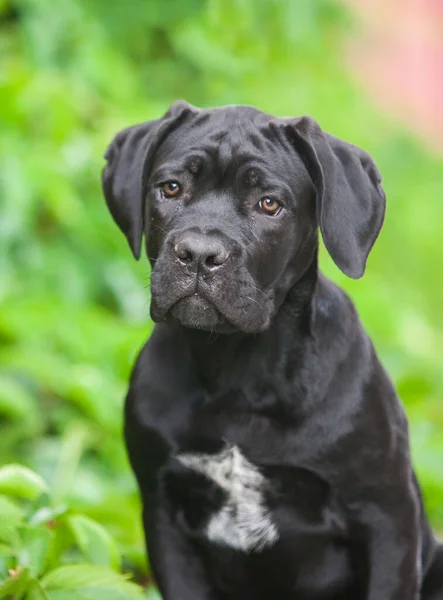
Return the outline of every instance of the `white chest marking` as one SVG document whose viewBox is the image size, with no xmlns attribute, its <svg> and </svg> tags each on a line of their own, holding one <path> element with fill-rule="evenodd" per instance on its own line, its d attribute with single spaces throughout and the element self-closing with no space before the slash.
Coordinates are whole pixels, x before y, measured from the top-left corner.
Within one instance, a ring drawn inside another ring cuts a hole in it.
<svg viewBox="0 0 443 600">
<path fill-rule="evenodd" d="M 238 447 L 231 445 L 216 455 L 183 453 L 177 457 L 182 464 L 205 475 L 211 479 L 227 493 L 227 500 L 220 510 L 212 516 L 206 528 L 206 534 L 209 540 L 243 551 L 261 550 L 274 544 L 279 539 L 278 531 L 264 502 L 264 490 L 267 484 L 266 480 L 255 465 L 248 461 L 241 453 Z"/>
</svg>

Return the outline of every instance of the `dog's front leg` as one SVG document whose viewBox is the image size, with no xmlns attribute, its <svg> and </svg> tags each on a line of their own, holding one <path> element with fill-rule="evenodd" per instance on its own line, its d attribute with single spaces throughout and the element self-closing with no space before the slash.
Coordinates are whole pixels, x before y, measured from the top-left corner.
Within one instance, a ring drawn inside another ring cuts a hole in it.
<svg viewBox="0 0 443 600">
<path fill-rule="evenodd" d="M 419 600 L 420 596 L 421 572 L 421 548 L 417 510 L 413 497 L 398 498 L 398 504 L 387 507 L 374 503 L 366 504 L 359 514 L 358 534 L 356 540 L 355 550 L 357 554 L 363 551 L 360 557 L 363 561 L 361 570 L 365 575 L 367 593 L 364 597 L 368 600 Z"/>
<path fill-rule="evenodd" d="M 161 505 L 145 500 L 144 505 L 143 516 L 144 526 L 150 562 L 155 579 L 164 600 L 214 600 L 215 596 L 206 575 L 201 561 L 191 541 L 183 534 L 174 521 L 168 503 L 162 501 Z"/>
</svg>

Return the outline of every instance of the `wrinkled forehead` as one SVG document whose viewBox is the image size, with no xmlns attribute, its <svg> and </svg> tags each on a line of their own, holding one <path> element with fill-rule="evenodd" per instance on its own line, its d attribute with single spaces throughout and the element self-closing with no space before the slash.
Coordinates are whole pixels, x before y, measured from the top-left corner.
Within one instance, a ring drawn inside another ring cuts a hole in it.
<svg viewBox="0 0 443 600">
<path fill-rule="evenodd" d="M 193 115 L 176 130 L 170 134 L 158 150 L 155 160 L 155 167 L 165 164 L 178 169 L 185 168 L 197 171 L 202 164 L 207 164 L 219 174 L 234 174 L 240 170 L 245 171 L 251 170 L 251 177 L 272 176 L 294 179 L 306 174 L 304 166 L 285 134 L 282 122 L 277 118 L 250 107 L 236 107 L 202 110 Z"/>
</svg>

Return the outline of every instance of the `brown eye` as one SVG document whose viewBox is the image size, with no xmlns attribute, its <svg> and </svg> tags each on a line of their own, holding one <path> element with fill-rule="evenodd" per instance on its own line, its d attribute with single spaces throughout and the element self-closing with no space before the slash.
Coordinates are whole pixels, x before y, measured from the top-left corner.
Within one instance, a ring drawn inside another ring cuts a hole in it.
<svg viewBox="0 0 443 600">
<path fill-rule="evenodd" d="M 181 189 L 181 187 L 179 183 L 175 181 L 170 181 L 165 183 L 164 183 L 161 188 L 162 193 L 164 197 L 171 198 L 177 196 Z"/>
<path fill-rule="evenodd" d="M 269 198 L 265 198 L 259 201 L 259 205 L 261 210 L 265 213 L 270 216 L 275 216 L 281 211 L 282 205 L 277 200 Z"/>
</svg>

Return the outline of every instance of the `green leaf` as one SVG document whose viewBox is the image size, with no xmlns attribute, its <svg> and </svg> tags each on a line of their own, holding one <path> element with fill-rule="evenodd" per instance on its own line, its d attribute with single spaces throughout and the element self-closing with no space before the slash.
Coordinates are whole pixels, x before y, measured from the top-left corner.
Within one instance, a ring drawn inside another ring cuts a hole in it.
<svg viewBox="0 0 443 600">
<path fill-rule="evenodd" d="M 43 589 L 38 581 L 34 579 L 29 584 L 27 592 L 25 596 L 25 600 L 49 600 L 49 597 L 45 590 Z"/>
<path fill-rule="evenodd" d="M 9 571 L 15 563 L 15 557 L 11 553 L 11 549 L 6 546 L 0 545 L 0 585 L 8 579 L 9 575 Z"/>
<path fill-rule="evenodd" d="M 52 571 L 43 577 L 41 584 L 46 590 L 75 590 L 79 591 L 84 588 L 111 588 L 134 598 L 143 597 L 142 589 L 129 581 L 123 576 L 108 568 L 104 567 L 94 566 L 87 564 L 81 564 L 77 565 L 69 565 L 60 567 Z"/>
<path fill-rule="evenodd" d="M 86 516 L 80 515 L 75 515 L 68 518 L 67 521 L 73 534 L 75 541 L 82 552 L 88 560 L 94 564 L 104 566 L 108 566 L 116 570 L 120 569 L 120 556 L 118 548 L 110 534 L 99 524 Z"/>
<path fill-rule="evenodd" d="M 10 545 L 16 545 L 17 539 L 18 540 L 16 527 L 7 523 L 0 522 L 0 541 Z"/>
<path fill-rule="evenodd" d="M 41 477 L 29 469 L 23 466 L 15 464 L 10 464 L 0 468 L 0 493 L 22 497 L 30 500 L 34 500 L 43 492 L 47 490 L 47 485 Z"/>
<path fill-rule="evenodd" d="M 82 598 L 86 600 L 104 600 L 105 597 L 108 600 L 130 600 L 136 598 L 145 598 L 141 590 L 136 592 L 127 590 L 125 591 L 119 590 L 112 587 L 94 588 L 88 587 L 86 588 L 82 588 L 79 592 Z"/>
<path fill-rule="evenodd" d="M 27 522 L 31 525 L 42 525 L 48 522 L 54 521 L 58 518 L 65 514 L 68 510 L 67 506 L 62 505 L 54 507 L 45 505 L 40 507 L 36 507 L 35 511 L 29 518 Z"/>
<path fill-rule="evenodd" d="M 28 569 L 24 569 L 18 568 L 0 587 L 0 599 L 12 598 L 15 600 L 20 600 L 23 596 L 28 584 L 30 578 Z"/>
<path fill-rule="evenodd" d="M 32 430 L 38 432 L 41 426 L 41 416 L 38 409 L 38 405 L 36 400 L 30 392 L 30 391 L 13 379 L 0 374 L 0 413 L 12 418 L 19 419 L 21 423 L 25 425 Z"/>
<path fill-rule="evenodd" d="M 20 527 L 19 531 L 22 541 L 22 546 L 19 553 L 19 564 L 28 568 L 32 577 L 37 577 L 41 575 L 45 568 L 52 540 L 54 536 L 53 532 L 43 527 L 34 528 L 28 527 Z"/>
<path fill-rule="evenodd" d="M 53 497 L 55 502 L 61 502 L 73 487 L 78 468 L 89 434 L 89 426 L 79 421 L 75 421 L 67 427 L 62 437 L 59 457 L 52 484 Z"/>
<path fill-rule="evenodd" d="M 65 552 L 74 546 L 74 542 L 71 530 L 63 520 L 56 525 L 52 531 L 54 535 L 51 546 L 46 567 L 48 570 L 55 569 L 59 564 Z"/>
<path fill-rule="evenodd" d="M 84 596 L 79 592 L 75 591 L 61 590 L 56 590 L 54 591 L 48 591 L 47 593 L 49 600 L 84 600 Z"/>
<path fill-rule="evenodd" d="M 23 517 L 23 510 L 13 501 L 4 495 L 0 495 L 0 513 L 2 521 L 7 523 L 9 525 L 15 525 L 22 521 Z"/>
<path fill-rule="evenodd" d="M 0 526 L 0 541 L 5 542 L 10 545 L 16 545 L 18 537 L 16 529 L 18 525 L 22 520 L 24 515 L 22 509 L 14 502 L 7 497 L 0 494 L 0 513 L 1 517 Z"/>
<path fill-rule="evenodd" d="M 19 523 L 17 520 L 12 519 L 8 521 L 5 519 L 0 520 L 0 541 L 4 542 L 11 546 L 18 547 L 20 542 L 20 540 L 17 527 Z"/>
<path fill-rule="evenodd" d="M 158 590 L 155 586 L 150 586 L 147 593 L 147 600 L 162 600 L 162 596 L 161 596 L 159 591 Z"/>
<path fill-rule="evenodd" d="M 61 590 L 48 592 L 48 596 L 49 600 L 126 600 L 132 600 L 135 598 L 141 598 L 145 600 L 147 598 L 143 594 L 134 596 L 134 595 L 119 591 L 114 588 L 109 588 L 105 587 L 99 588 L 91 588 L 82 588 L 77 591 L 71 591 Z"/>
</svg>

